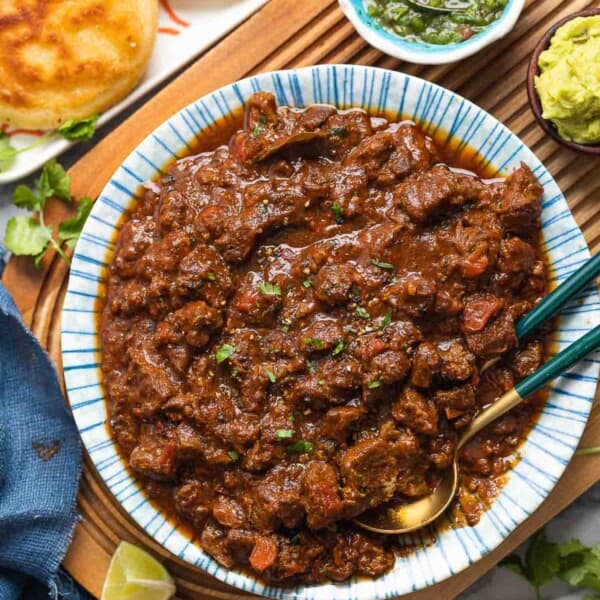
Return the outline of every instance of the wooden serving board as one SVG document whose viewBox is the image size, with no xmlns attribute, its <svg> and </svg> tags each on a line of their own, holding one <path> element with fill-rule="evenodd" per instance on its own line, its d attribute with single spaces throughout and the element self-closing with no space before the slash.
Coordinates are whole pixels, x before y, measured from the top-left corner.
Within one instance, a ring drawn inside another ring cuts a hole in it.
<svg viewBox="0 0 600 600">
<path fill-rule="evenodd" d="M 552 23 L 576 10 L 599 5 L 599 0 L 529 0 L 517 26 L 508 37 L 461 63 L 431 67 L 404 64 L 369 47 L 346 21 L 334 0 L 274 0 L 196 62 L 81 159 L 71 170 L 73 194 L 96 196 L 128 153 L 147 135 L 173 113 L 209 91 L 253 73 L 323 63 L 366 64 L 404 71 L 440 83 L 477 103 L 503 121 L 533 149 L 557 180 L 593 251 L 600 251 L 600 160 L 573 153 L 550 140 L 535 123 L 526 100 L 525 79 L 528 60 L 535 43 Z M 64 564 L 68 571 L 95 596 L 99 595 L 111 555 L 120 540 L 126 539 L 148 547 L 162 558 L 177 581 L 179 598 L 214 598 L 232 600 L 243 595 L 163 551 L 132 522 L 104 486 L 87 456 L 79 497 L 79 511 L 82 517 Z M 2 279 L 16 300 L 24 316 L 61 371 L 60 346 L 60 313 L 68 272 L 63 262 L 53 257 L 39 273 L 26 259 L 12 259 Z M 458 575 L 427 590 L 405 597 L 413 600 L 435 597 L 449 600 L 465 589 L 552 517 L 600 479 L 600 456 L 574 459 L 546 502 L 494 552 Z M 597 399 L 581 446 L 600 445 L 600 406 Z M 65 205 L 53 202 L 48 209 L 47 221 L 53 222 L 66 216 Z"/>
</svg>

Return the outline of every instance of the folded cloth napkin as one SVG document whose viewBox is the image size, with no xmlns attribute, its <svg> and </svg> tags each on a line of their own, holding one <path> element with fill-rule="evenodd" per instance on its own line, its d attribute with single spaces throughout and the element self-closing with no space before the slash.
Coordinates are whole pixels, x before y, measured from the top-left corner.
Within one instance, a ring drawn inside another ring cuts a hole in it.
<svg viewBox="0 0 600 600">
<path fill-rule="evenodd" d="M 57 576 L 58 569 L 69 545 L 76 520 L 76 496 L 81 470 L 81 449 L 75 424 L 65 405 L 54 368 L 34 336 L 26 328 L 14 303 L 4 287 L 0 283 L 0 600 L 37 597 L 37 582 L 49 588 L 50 597 L 62 597 L 63 579 Z"/>
</svg>

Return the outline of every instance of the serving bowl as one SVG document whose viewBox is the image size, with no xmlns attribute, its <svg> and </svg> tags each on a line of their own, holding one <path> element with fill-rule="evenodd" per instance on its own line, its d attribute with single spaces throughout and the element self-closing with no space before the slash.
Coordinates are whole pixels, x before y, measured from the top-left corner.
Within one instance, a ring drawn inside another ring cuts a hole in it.
<svg viewBox="0 0 600 600">
<path fill-rule="evenodd" d="M 365 8 L 365 0 L 339 0 L 340 6 L 345 14 L 361 37 L 372 46 L 389 55 L 399 59 L 418 64 L 443 64 L 458 61 L 472 55 L 508 34 L 514 27 L 525 4 L 525 0 L 508 0 L 502 15 L 484 30 L 464 42 L 442 45 L 438 45 L 406 40 L 382 27 L 374 18 L 370 16 Z"/>
<path fill-rule="evenodd" d="M 529 102 L 533 113 L 536 119 L 544 131 L 553 139 L 560 144 L 566 147 L 579 152 L 600 156 L 600 144 L 588 145 L 590 144 L 581 144 L 563 139 L 559 134 L 553 123 L 542 116 L 543 110 L 540 99 L 535 86 L 535 79 L 539 72 L 539 55 L 549 47 L 551 39 L 559 28 L 571 20 L 578 17 L 587 17 L 596 15 L 600 15 L 600 8 L 590 8 L 572 14 L 560 20 L 556 23 L 545 33 L 536 46 L 532 54 L 528 68 L 527 77 L 527 89 Z"/>
<path fill-rule="evenodd" d="M 263 74 L 231 84 L 200 99 L 173 116 L 144 140 L 117 170 L 97 200 L 75 250 L 62 316 L 62 356 L 66 386 L 73 414 L 89 456 L 109 489 L 135 522 L 168 551 L 236 588 L 274 598 L 335 600 L 389 598 L 427 587 L 463 570 L 496 547 L 541 504 L 559 478 L 578 445 L 590 411 L 596 387 L 600 361 L 589 359 L 553 384 L 547 404 L 521 450 L 522 457 L 496 500 L 476 527 L 452 529 L 446 520 L 426 532 L 433 540 L 423 546 L 423 531 L 408 535 L 400 540 L 416 549 L 397 559 L 393 570 L 377 580 L 354 579 L 343 583 L 285 588 L 269 586 L 248 574 L 222 567 L 172 523 L 146 498 L 141 486 L 122 461 L 108 428 L 99 352 L 98 299 L 105 295 L 105 269 L 110 261 L 121 217 L 134 202 L 139 185 L 158 176 L 161 167 L 187 151 L 187 144 L 213 123 L 239 110 L 245 99 L 257 90 L 273 91 L 279 104 L 302 107 L 312 103 L 331 103 L 340 108 L 361 107 L 399 119 L 410 118 L 435 138 L 468 151 L 470 146 L 478 152 L 481 164 L 494 167 L 499 174 L 508 174 L 522 162 L 528 163 L 544 188 L 543 215 L 544 247 L 551 269 L 554 284 L 566 277 L 589 257 L 587 246 L 555 181 L 535 156 L 516 136 L 483 110 L 444 88 L 408 75 L 370 67 L 338 65 L 325 65 L 296 70 Z M 592 287 L 566 307 L 553 339 L 560 350 L 600 322 L 600 298 Z"/>
</svg>

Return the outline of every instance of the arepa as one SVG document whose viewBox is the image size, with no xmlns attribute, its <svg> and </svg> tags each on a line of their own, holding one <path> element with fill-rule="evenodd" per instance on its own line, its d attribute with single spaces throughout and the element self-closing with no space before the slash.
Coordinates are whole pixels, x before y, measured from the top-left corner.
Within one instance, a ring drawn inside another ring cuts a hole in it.
<svg viewBox="0 0 600 600">
<path fill-rule="evenodd" d="M 54 129 L 68 119 L 79 120 L 104 111 L 125 97 L 139 81 L 151 56 L 157 29 L 158 0 L 1 0 L 0 8 L 0 122 L 21 128 Z"/>
</svg>

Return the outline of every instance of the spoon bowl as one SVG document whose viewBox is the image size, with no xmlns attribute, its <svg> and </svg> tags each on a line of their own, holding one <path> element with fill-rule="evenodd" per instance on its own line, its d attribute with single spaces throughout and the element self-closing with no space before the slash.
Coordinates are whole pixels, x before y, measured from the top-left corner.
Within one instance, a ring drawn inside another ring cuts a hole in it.
<svg viewBox="0 0 600 600">
<path fill-rule="evenodd" d="M 389 534 L 398 534 L 407 533 L 426 526 L 439 518 L 447 509 L 454 497 L 458 484 L 458 471 L 457 458 L 455 457 L 451 468 L 447 470 L 444 476 L 432 494 L 411 503 L 401 504 L 389 503 L 363 513 L 354 519 L 355 523 L 367 530 L 378 533 Z"/>
</svg>

